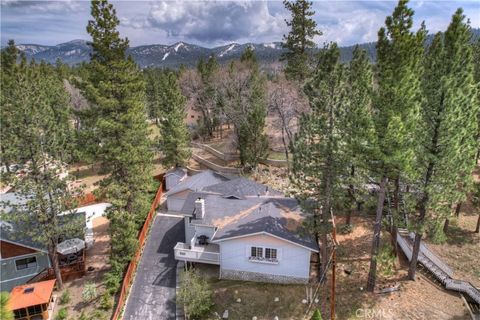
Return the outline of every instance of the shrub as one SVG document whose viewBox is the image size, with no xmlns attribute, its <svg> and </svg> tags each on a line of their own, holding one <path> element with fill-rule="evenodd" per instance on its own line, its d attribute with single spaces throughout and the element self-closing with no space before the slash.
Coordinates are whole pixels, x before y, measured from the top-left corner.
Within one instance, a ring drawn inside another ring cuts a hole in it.
<svg viewBox="0 0 480 320">
<path fill-rule="evenodd" d="M 317 308 L 315 311 L 316 312 L 314 312 L 312 317 L 311 320 L 322 320 L 322 317 L 320 312 Z"/>
<path fill-rule="evenodd" d="M 103 293 L 100 300 L 100 307 L 104 310 L 110 310 L 113 306 L 113 298 L 109 293 L 108 291 L 107 291 Z"/>
<path fill-rule="evenodd" d="M 7 292 L 1 292 L 0 295 L 0 319 L 5 320 L 12 320 L 14 319 L 14 315 L 13 313 L 7 306 L 9 299 L 9 293 Z"/>
<path fill-rule="evenodd" d="M 120 288 L 122 282 L 123 276 L 123 268 L 113 261 L 112 262 L 112 269 L 104 275 L 103 279 L 103 283 L 107 289 L 108 292 L 112 295 L 114 295 Z"/>
<path fill-rule="evenodd" d="M 353 230 L 353 225 L 351 224 L 345 224 L 340 227 L 340 233 L 343 234 L 348 234 L 352 232 Z"/>
<path fill-rule="evenodd" d="M 62 293 L 59 299 L 59 303 L 62 305 L 67 304 L 71 301 L 71 298 L 69 289 L 65 289 Z"/>
<path fill-rule="evenodd" d="M 91 282 L 87 282 L 84 287 L 82 294 L 82 298 L 84 302 L 88 302 L 96 298 L 97 297 L 97 293 L 95 284 Z"/>
<path fill-rule="evenodd" d="M 431 223 L 427 225 L 428 231 L 428 236 L 433 243 L 436 244 L 442 244 L 446 242 L 447 238 L 446 234 L 443 230 L 443 219 L 438 219 L 437 221 L 432 222 Z M 440 223 L 438 220 L 442 221 Z M 450 219 L 450 223 L 452 222 Z"/>
<path fill-rule="evenodd" d="M 60 309 L 59 310 L 57 314 L 54 319 L 57 320 L 63 320 L 67 319 L 68 315 L 68 310 L 64 307 Z"/>
<path fill-rule="evenodd" d="M 89 320 L 107 320 L 107 317 L 105 313 L 99 310 L 94 310 L 89 316 Z"/>
<path fill-rule="evenodd" d="M 379 253 L 377 257 L 377 261 L 379 266 L 380 273 L 385 276 L 390 276 L 394 274 L 395 259 L 394 250 L 392 246 L 388 244 L 386 244 L 381 248 Z"/>
<path fill-rule="evenodd" d="M 213 292 L 205 279 L 201 278 L 195 270 L 186 270 L 181 276 L 181 284 L 178 296 L 178 302 L 184 305 L 186 313 L 190 317 L 195 318 L 200 317 L 208 312 L 213 305 Z"/>
</svg>

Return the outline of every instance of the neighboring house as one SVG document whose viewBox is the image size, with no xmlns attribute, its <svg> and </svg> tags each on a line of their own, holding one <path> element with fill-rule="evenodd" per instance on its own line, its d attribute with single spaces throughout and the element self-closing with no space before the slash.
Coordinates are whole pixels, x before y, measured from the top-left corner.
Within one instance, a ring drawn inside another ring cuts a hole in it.
<svg viewBox="0 0 480 320">
<path fill-rule="evenodd" d="M 56 280 L 52 280 L 44 281 L 26 285 L 18 286 L 13 289 L 8 300 L 7 308 L 13 312 L 15 319 L 28 320 L 47 320 L 53 318 L 54 304 L 54 300 L 53 291 L 55 286 Z"/>
<path fill-rule="evenodd" d="M 47 249 L 44 244 L 40 243 L 31 237 L 31 232 L 26 233 L 26 230 L 35 230 L 37 226 L 33 225 L 18 224 L 13 221 L 0 220 L 0 291 L 10 291 L 13 287 L 25 284 L 30 280 L 51 267 L 51 263 L 49 258 Z M 66 213 L 60 217 L 60 222 L 72 225 L 78 225 L 78 231 L 68 235 L 64 235 L 59 241 L 76 238 L 84 240 L 87 248 L 93 244 L 93 240 L 92 219 L 97 216 L 102 215 L 104 211 L 110 204 L 101 203 L 76 209 L 74 213 Z M 15 193 L 7 193 L 1 195 L 0 200 L 14 205 L 21 204 L 22 200 L 17 197 Z M 2 213 L 11 213 L 12 208 L 7 205 L 0 205 Z M 77 263 L 73 260 L 69 260 L 68 263 Z M 71 257 L 65 257 L 65 259 L 71 259 Z"/>
<path fill-rule="evenodd" d="M 178 208 L 177 196 L 180 192 L 184 198 L 180 211 L 185 217 L 185 243 L 177 243 L 174 250 L 176 260 L 219 265 L 221 279 L 230 279 L 287 283 L 306 283 L 309 279 L 312 253 L 318 252 L 318 244 L 302 227 L 303 216 L 296 199 L 284 197 L 281 193 L 263 185 L 242 177 L 230 178 L 219 175 L 211 171 L 205 171 L 187 179 L 175 187 L 172 193 L 167 193 L 167 206 L 170 196 L 176 198 L 171 204 Z M 203 177 L 208 180 L 201 183 Z"/>
<path fill-rule="evenodd" d="M 165 187 L 166 191 L 168 191 L 181 182 L 186 178 L 187 178 L 187 173 L 185 169 L 178 167 L 174 167 L 176 168 L 171 169 L 166 172 L 164 176 L 165 180 Z"/>
</svg>

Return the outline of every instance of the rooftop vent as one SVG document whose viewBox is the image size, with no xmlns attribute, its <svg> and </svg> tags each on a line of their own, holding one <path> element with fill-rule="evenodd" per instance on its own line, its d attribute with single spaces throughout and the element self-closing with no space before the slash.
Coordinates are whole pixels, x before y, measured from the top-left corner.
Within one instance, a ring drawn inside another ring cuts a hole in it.
<svg viewBox="0 0 480 320">
<path fill-rule="evenodd" d="M 32 293 L 34 291 L 34 287 L 27 287 L 29 288 L 25 288 L 23 293 L 25 294 Z"/>
</svg>

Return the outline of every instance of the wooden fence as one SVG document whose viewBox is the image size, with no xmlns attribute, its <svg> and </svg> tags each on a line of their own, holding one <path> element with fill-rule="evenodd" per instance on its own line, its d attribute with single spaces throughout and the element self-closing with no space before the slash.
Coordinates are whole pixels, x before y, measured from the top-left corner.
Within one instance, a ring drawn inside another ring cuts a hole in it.
<svg viewBox="0 0 480 320">
<path fill-rule="evenodd" d="M 203 150 L 208 152 L 218 158 L 222 160 L 227 162 L 240 159 L 240 156 L 237 154 L 222 153 L 222 152 L 204 144 L 194 142 L 190 142 L 192 146 Z M 288 165 L 287 160 L 273 159 L 266 158 L 268 159 L 263 159 L 259 162 L 265 165 L 276 167 L 287 167 Z M 226 172 L 229 170 L 222 169 L 226 167 L 219 166 L 219 169 L 212 168 L 212 165 L 204 163 L 205 162 L 201 160 L 209 161 L 202 158 L 199 162 L 214 170 L 221 172 L 228 173 L 239 173 L 237 172 Z M 194 156 L 193 158 L 198 161 Z M 217 167 L 218 165 L 213 164 Z"/>
<path fill-rule="evenodd" d="M 122 312 L 125 305 L 127 296 L 131 286 L 141 255 L 150 226 L 155 217 L 156 210 L 158 206 L 162 196 L 163 190 L 163 174 L 161 177 L 162 184 L 159 187 L 143 226 L 139 233 L 138 240 L 138 247 L 136 252 L 134 256 L 129 264 L 123 280 L 119 298 L 115 311 L 113 315 L 112 320 L 116 320 L 121 319 Z"/>
<path fill-rule="evenodd" d="M 192 154 L 192 158 L 198 162 L 198 163 L 202 164 L 210 169 L 221 173 L 230 174 L 239 174 L 243 171 L 240 168 L 228 167 L 221 166 L 201 157 L 195 154 Z"/>
</svg>

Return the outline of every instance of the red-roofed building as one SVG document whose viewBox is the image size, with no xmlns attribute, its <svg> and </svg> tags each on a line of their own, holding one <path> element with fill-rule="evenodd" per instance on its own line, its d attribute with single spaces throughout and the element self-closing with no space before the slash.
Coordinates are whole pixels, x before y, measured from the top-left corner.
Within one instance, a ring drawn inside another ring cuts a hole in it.
<svg viewBox="0 0 480 320">
<path fill-rule="evenodd" d="M 14 313 L 15 319 L 24 320 L 44 320 L 49 319 L 49 315 L 52 311 L 51 303 L 53 302 L 52 295 L 56 280 L 49 280 L 40 282 L 14 287 L 10 294 L 9 307 Z"/>
</svg>

